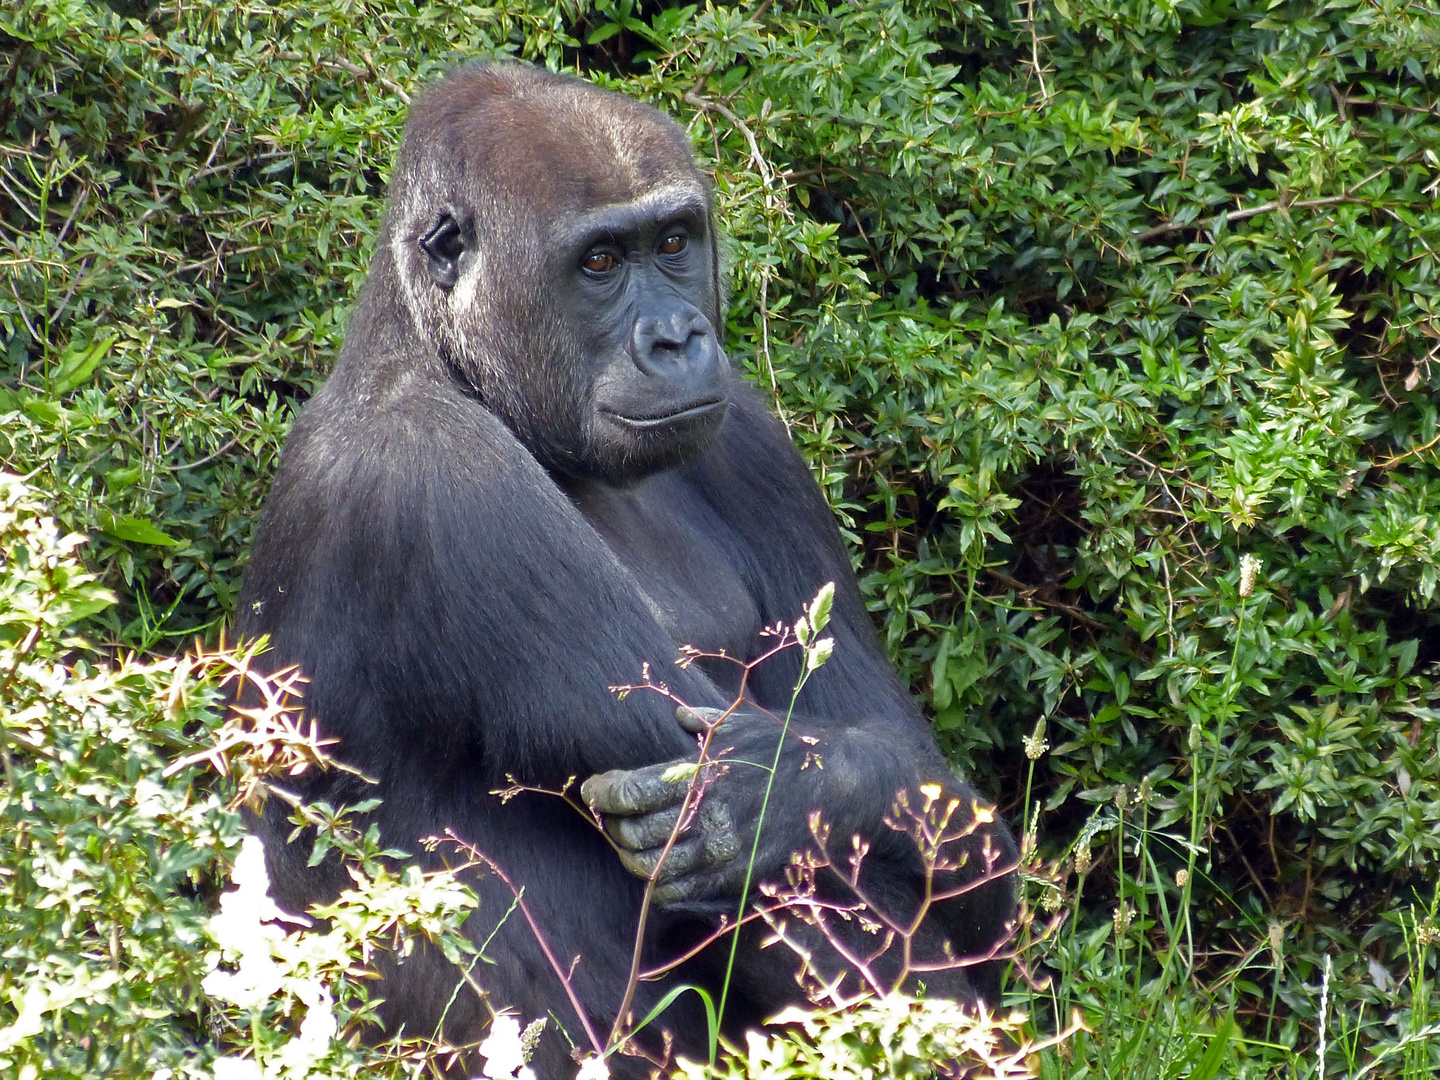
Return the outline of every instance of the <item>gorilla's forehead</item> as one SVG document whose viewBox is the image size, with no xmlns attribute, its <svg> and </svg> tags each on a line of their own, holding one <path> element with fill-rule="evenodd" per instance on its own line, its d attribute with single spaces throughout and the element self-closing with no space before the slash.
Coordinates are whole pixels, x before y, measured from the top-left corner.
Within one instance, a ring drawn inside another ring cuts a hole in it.
<svg viewBox="0 0 1440 1080">
<path fill-rule="evenodd" d="M 486 197 L 555 219 L 599 208 L 674 201 L 677 196 L 706 198 L 685 135 L 672 121 L 645 105 L 578 81 L 513 64 L 467 72 L 445 81 L 422 102 L 405 141 L 425 156 L 438 155 L 441 169 L 456 172 L 464 185 L 476 185 Z"/>
<path fill-rule="evenodd" d="M 677 154 L 671 141 L 652 123 L 636 123 L 651 118 L 627 116 L 584 108 L 585 102 L 576 102 L 577 108 L 554 111 L 525 107 L 529 102 L 507 103 L 493 127 L 486 123 L 485 144 L 498 135 L 499 154 L 486 153 L 484 177 L 530 206 L 538 206 L 554 216 L 604 206 L 632 205 L 672 198 L 677 187 L 704 194 L 687 154 Z"/>
</svg>

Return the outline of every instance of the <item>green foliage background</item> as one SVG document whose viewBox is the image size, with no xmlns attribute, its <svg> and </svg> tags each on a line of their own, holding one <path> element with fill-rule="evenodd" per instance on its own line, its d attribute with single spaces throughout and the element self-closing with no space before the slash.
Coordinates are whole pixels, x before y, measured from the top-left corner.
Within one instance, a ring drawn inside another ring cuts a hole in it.
<svg viewBox="0 0 1440 1080">
<path fill-rule="evenodd" d="M 1065 0 L 734 4 L 715 8 L 620 0 L 479 4 L 325 0 L 299 5 L 11 0 L 0 10 L 0 331 L 0 463 L 42 490 L 65 527 L 89 533 L 88 563 L 122 602 L 88 617 L 89 636 L 117 649 L 164 652 L 220 628 L 232 609 L 252 527 L 291 416 L 328 370 L 367 263 L 409 94 L 459 60 L 504 54 L 576 72 L 652 102 L 689 126 L 731 238 L 730 350 L 772 394 L 845 523 L 880 630 L 951 752 L 1056 859 L 1093 842 L 1094 860 L 1064 949 L 1052 956 L 1072 999 L 1107 1008 L 1086 976 L 1140 944 L 1136 992 L 1176 955 L 1174 911 L 1189 912 L 1197 1009 L 1234 1013 L 1254 1055 L 1292 1067 L 1314 1038 L 1321 956 L 1335 958 L 1334 998 L 1354 1037 L 1347 1062 L 1394 1045 L 1426 1019 L 1424 919 L 1434 913 L 1440 830 L 1437 585 L 1440 581 L 1440 209 L 1440 10 L 1429 0 Z M 1020 744 L 1040 719 L 1050 748 L 1031 770 Z M 1252 596 L 1237 595 L 1243 555 L 1262 564 Z M 1135 923 L 1113 935 L 1116 902 L 1136 905 Z M 1143 839 L 1142 860 L 1114 841 Z"/>
</svg>

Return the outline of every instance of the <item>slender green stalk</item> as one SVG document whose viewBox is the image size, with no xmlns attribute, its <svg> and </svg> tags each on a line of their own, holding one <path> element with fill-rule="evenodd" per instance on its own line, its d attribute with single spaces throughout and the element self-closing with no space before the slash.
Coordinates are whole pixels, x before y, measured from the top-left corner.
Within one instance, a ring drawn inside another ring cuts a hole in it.
<svg viewBox="0 0 1440 1080">
<path fill-rule="evenodd" d="M 1125 836 L 1125 802 L 1127 789 L 1122 784 L 1115 799 L 1118 812 L 1117 845 L 1117 894 L 1115 920 L 1114 924 L 1118 963 L 1123 968 L 1128 925 L 1124 924 L 1122 914 L 1125 908 L 1126 898 L 1124 860 Z"/>
<path fill-rule="evenodd" d="M 1200 765 L 1202 742 L 1198 730 L 1191 733 L 1189 749 L 1191 773 L 1190 810 L 1190 834 L 1180 908 L 1185 934 L 1185 961 L 1187 978 L 1194 972 L 1194 939 L 1191 912 L 1191 898 L 1203 821 L 1208 819 L 1214 794 L 1207 785 L 1203 800 L 1200 793 L 1201 779 Z M 1243 637 L 1249 598 L 1241 597 L 1237 614 L 1235 636 L 1229 665 L 1225 678 L 1214 734 L 1215 745 L 1206 779 L 1218 771 L 1220 750 L 1230 706 L 1238 689 L 1238 651 Z"/>
<path fill-rule="evenodd" d="M 833 583 L 827 583 L 807 607 L 804 615 L 794 626 L 795 638 L 802 647 L 801 671 L 793 689 L 772 760 L 756 823 L 752 847 L 747 863 L 718 1006 L 709 1046 L 710 1064 L 714 1064 L 718 1047 L 718 1032 L 722 1023 L 751 885 L 761 836 L 770 798 L 789 728 L 799 696 L 811 673 L 824 663 L 833 644 L 832 638 L 821 640 L 818 636 L 827 624 L 834 593 Z"/>
<path fill-rule="evenodd" d="M 749 893 L 761 835 L 776 774 L 796 702 L 809 673 L 808 667 L 802 674 L 793 691 L 771 764 L 763 798 L 757 819 L 752 847 L 745 871 L 739 904 L 722 986 L 720 999 L 716 1012 L 716 1031 L 722 1024 L 738 948 L 739 937 Z M 717 1051 L 717 1041 L 712 1039 L 710 1047 L 710 1064 L 714 1064 Z"/>
</svg>

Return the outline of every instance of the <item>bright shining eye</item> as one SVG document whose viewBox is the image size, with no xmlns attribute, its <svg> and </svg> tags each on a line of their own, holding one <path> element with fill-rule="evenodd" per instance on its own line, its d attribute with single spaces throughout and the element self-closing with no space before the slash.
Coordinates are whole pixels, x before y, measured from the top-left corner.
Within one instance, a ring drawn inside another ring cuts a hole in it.
<svg viewBox="0 0 1440 1080">
<path fill-rule="evenodd" d="M 584 257 L 581 264 L 584 269 L 593 273 L 604 273 L 614 269 L 618 264 L 618 260 L 612 254 L 601 252 L 591 252 Z"/>
<path fill-rule="evenodd" d="M 659 251 L 666 255 L 676 255 L 684 251 L 688 245 L 688 238 L 681 234 L 675 234 L 665 238 L 659 246 Z"/>
</svg>

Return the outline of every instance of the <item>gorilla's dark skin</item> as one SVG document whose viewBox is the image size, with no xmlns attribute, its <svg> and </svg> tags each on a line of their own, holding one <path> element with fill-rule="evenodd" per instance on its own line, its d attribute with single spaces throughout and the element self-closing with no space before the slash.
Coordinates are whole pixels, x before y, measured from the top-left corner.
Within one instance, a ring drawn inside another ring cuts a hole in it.
<svg viewBox="0 0 1440 1080">
<path fill-rule="evenodd" d="M 557 788 L 575 776 L 639 868 L 683 785 L 661 784 L 660 768 L 697 753 L 670 700 L 646 691 L 619 698 L 608 687 L 639 680 L 644 663 L 689 705 L 721 709 L 733 701 L 739 669 L 718 662 L 676 667 L 679 645 L 750 659 L 773 643 L 760 629 L 795 620 L 824 583 L 834 581 L 833 656 L 803 687 L 758 846 L 757 877 L 778 881 L 791 853 L 809 845 L 808 814 L 820 809 L 842 850 L 856 832 L 874 845 L 866 863 L 869 885 L 895 913 L 914 911 L 922 881 L 913 846 L 882 823 L 897 792 L 933 782 L 969 804 L 976 794 L 954 779 L 925 722 L 879 648 L 829 508 L 783 428 L 731 371 L 719 343 L 723 317 L 710 198 L 681 129 L 652 109 L 581 82 L 518 65 L 466 67 L 438 84 L 411 111 L 379 246 L 334 374 L 294 424 L 258 533 L 237 620 L 242 636 L 270 635 L 269 668 L 297 663 L 309 679 L 306 706 L 340 758 L 379 782 L 371 787 L 337 772 L 297 777 L 301 795 L 343 802 L 378 796 L 382 838 L 431 864 L 417 840 L 452 829 L 506 868 L 563 963 L 579 955 L 572 982 L 597 1031 L 608 1032 L 625 986 L 643 886 L 588 821 L 553 796 L 493 797 L 511 775 L 525 785 Z M 648 963 L 663 959 L 734 911 L 766 778 L 763 770 L 736 764 L 708 790 L 706 813 L 668 862 L 648 931 Z M 524 1022 L 553 1013 L 580 1043 L 584 1030 L 523 919 L 515 915 L 490 942 L 477 978 Z M 1015 906 L 1009 877 L 1001 876 L 935 908 L 919 938 L 932 957 L 947 937 L 958 955 L 986 955 L 1004 936 Z M 738 759 L 769 762 L 791 694 L 801 659 L 792 649 L 754 671 L 745 705 L 720 731 Z M 758 952 L 752 936 L 740 955 L 727 1025 L 733 1033 L 797 999 L 793 959 L 781 946 Z M 383 985 L 389 1025 L 428 1034 L 451 997 L 458 974 L 428 955 L 391 968 Z M 272 799 L 263 823 L 278 902 L 293 911 L 330 898 L 346 883 L 335 867 L 306 868 L 307 843 L 288 844 L 284 807 Z M 1000 972 L 995 962 L 925 976 L 929 994 L 994 1001 Z M 671 980 L 641 985 L 634 1006 L 639 1017 L 679 978 L 718 988 L 720 961 L 703 956 Z M 664 1018 L 682 1052 L 702 1053 L 704 1025 L 688 994 Z M 495 879 L 476 880 L 482 904 L 466 931 L 485 940 L 512 899 Z M 479 1036 L 490 1014 L 468 991 L 451 1006 L 446 1029 L 458 1041 Z M 1008 867 L 1016 849 L 999 823 L 976 830 L 965 876 L 982 873 L 982 842 Z M 533 1063 L 544 1080 L 573 1073 L 567 1045 L 550 1027 Z M 643 1062 L 615 1057 L 615 1075 L 645 1075 Z"/>
</svg>

